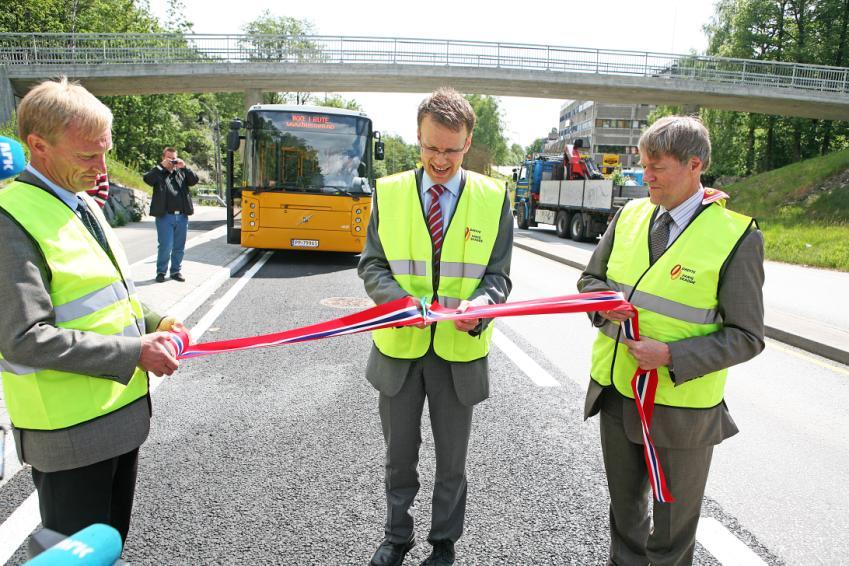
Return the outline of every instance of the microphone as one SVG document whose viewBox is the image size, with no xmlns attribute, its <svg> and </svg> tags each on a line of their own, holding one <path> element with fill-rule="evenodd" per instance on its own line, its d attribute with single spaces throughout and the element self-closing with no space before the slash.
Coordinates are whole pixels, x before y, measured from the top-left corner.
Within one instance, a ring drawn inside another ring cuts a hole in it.
<svg viewBox="0 0 849 566">
<path fill-rule="evenodd" d="M 24 169 L 26 162 L 22 146 L 18 141 L 4 136 L 0 136 L 0 180 L 18 175 Z"/>
<path fill-rule="evenodd" d="M 67 566 L 74 565 L 97 566 L 112 566 L 116 564 L 124 564 L 120 559 L 122 548 L 122 542 L 121 537 L 117 530 L 110 526 L 103 524 L 93 524 L 58 542 L 26 563 L 25 566 Z"/>
</svg>

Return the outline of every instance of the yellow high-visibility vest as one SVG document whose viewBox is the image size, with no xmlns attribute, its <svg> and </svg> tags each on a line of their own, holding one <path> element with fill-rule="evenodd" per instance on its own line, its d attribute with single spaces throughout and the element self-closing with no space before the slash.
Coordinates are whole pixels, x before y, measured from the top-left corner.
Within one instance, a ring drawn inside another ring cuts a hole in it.
<svg viewBox="0 0 849 566">
<path fill-rule="evenodd" d="M 722 321 L 718 311 L 718 290 L 721 268 L 754 221 L 749 217 L 727 210 L 723 201 L 712 203 L 694 219 L 655 263 L 650 266 L 649 251 L 649 226 L 655 207 L 647 198 L 628 202 L 616 222 L 613 247 L 607 266 L 607 276 L 609 288 L 622 292 L 638 310 L 640 335 L 668 343 L 691 337 L 708 335 L 722 328 Z M 600 328 L 593 348 L 591 378 L 605 387 L 612 383 L 621 394 L 633 398 L 630 384 L 638 365 L 624 344 L 618 342 L 621 332 L 618 324 L 608 321 Z M 656 404 L 679 407 L 708 408 L 718 404 L 723 400 L 727 369 L 719 370 L 675 386 L 666 367 L 659 367 L 658 372 L 659 381 L 655 399 Z"/>
<path fill-rule="evenodd" d="M 504 184 L 474 172 L 466 172 L 466 183 L 444 235 L 440 258 L 439 281 L 436 297 L 441 305 L 452 308 L 473 294 L 485 273 L 498 232 L 505 195 Z M 427 298 L 428 304 L 434 295 L 432 244 L 416 182 L 416 171 L 408 171 L 378 180 L 376 191 L 379 201 L 379 219 L 378 234 L 394 278 L 405 291 L 417 298 Z M 456 330 L 453 321 L 437 322 L 433 337 L 434 352 L 445 360 L 459 362 L 475 360 L 487 355 L 491 340 L 492 324 L 478 337 Z M 414 359 L 423 356 L 430 346 L 431 329 L 405 327 L 373 331 L 374 343 L 383 354 L 394 358 Z"/>
<path fill-rule="evenodd" d="M 20 182 L 13 182 L 0 192 L 0 206 L 30 235 L 40 248 L 51 274 L 49 293 L 53 305 L 56 327 L 111 335 L 139 337 L 145 332 L 143 310 L 129 276 L 130 270 L 122 246 L 104 218 L 99 206 L 87 195 L 82 194 L 106 236 L 118 268 L 72 210 L 57 198 L 43 189 Z M 56 430 L 82 423 L 112 412 L 146 395 L 148 391 L 147 373 L 138 367 L 127 385 L 108 379 L 53 369 L 24 366 L 7 359 L 0 352 L 0 366 L 6 403 L 13 426 L 20 429 Z"/>
</svg>

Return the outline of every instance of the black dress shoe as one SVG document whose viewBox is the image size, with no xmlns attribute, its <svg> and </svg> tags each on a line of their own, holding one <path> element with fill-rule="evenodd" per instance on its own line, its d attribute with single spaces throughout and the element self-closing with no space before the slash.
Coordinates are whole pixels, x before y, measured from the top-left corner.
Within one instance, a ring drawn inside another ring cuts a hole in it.
<svg viewBox="0 0 849 566">
<path fill-rule="evenodd" d="M 184 276 L 182 276 L 182 274 L 178 272 L 171 275 L 171 279 L 175 280 L 179 282 L 185 282 L 186 280 Z"/>
<path fill-rule="evenodd" d="M 415 539 L 411 538 L 407 543 L 393 543 L 385 539 L 378 548 L 371 559 L 369 566 L 400 566 L 403 562 L 406 555 L 415 545 Z"/>
<path fill-rule="evenodd" d="M 433 549 L 429 557 L 421 563 L 421 566 L 453 566 L 455 559 L 454 543 L 447 540 L 432 541 Z"/>
<path fill-rule="evenodd" d="M 156 282 L 159 283 L 165 282 L 166 278 L 164 273 L 157 273 L 155 279 Z"/>
</svg>

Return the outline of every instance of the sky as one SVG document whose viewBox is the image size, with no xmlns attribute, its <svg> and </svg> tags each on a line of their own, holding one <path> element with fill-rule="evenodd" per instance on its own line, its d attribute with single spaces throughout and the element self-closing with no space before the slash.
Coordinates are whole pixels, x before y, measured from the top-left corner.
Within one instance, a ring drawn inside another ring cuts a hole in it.
<svg viewBox="0 0 849 566">
<path fill-rule="evenodd" d="M 182 0 L 186 9 L 186 18 L 194 24 L 194 33 L 240 33 L 243 26 L 268 9 L 276 16 L 287 16 L 310 21 L 318 35 L 426 38 L 550 45 L 681 54 L 694 50 L 702 52 L 708 45 L 702 28 L 714 14 L 714 0 L 639 0 L 561 1 L 539 0 L 526 5 L 522 2 L 505 2 L 509 10 L 494 9 L 494 0 L 455 0 L 451 2 L 415 3 L 404 0 L 368 0 L 352 1 L 326 0 L 275 2 L 264 0 Z M 509 145 L 515 142 L 525 147 L 558 125 L 559 110 L 565 100 L 507 97 L 498 97 Z M 373 121 L 376 129 L 388 134 L 401 135 L 409 144 L 416 141 L 416 108 L 426 94 L 372 93 L 340 93 L 344 98 L 357 100 Z M 149 0 L 154 13 L 164 22 L 167 0 Z"/>
</svg>

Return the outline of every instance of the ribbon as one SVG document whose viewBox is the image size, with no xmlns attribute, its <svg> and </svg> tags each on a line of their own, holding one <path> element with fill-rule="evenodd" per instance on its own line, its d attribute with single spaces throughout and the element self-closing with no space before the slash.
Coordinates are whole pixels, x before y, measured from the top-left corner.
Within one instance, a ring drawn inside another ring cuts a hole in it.
<svg viewBox="0 0 849 566">
<path fill-rule="evenodd" d="M 441 306 L 435 301 L 428 306 L 425 299 L 417 300 L 412 297 L 405 297 L 339 318 L 277 333 L 196 344 L 191 344 L 187 333 L 171 332 L 171 338 L 175 346 L 179 360 L 221 353 L 297 343 L 394 327 L 401 327 L 454 320 L 532 315 L 589 312 L 609 310 L 634 312 L 634 317 L 623 322 L 622 327 L 627 337 L 639 341 L 637 310 L 617 291 L 601 291 L 499 304 L 472 306 L 462 312 Z M 657 371 L 638 369 L 631 383 L 642 427 L 645 457 L 651 484 L 656 500 L 663 502 L 673 502 L 650 435 L 650 428 L 658 377 Z"/>
</svg>

